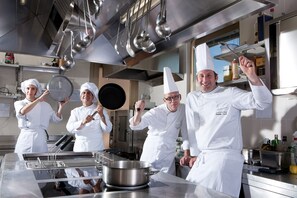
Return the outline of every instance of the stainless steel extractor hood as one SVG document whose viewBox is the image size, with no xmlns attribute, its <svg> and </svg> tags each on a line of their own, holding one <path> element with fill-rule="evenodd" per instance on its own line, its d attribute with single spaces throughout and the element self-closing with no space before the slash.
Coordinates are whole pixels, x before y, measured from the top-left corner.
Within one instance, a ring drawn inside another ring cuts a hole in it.
<svg viewBox="0 0 297 198">
<path fill-rule="evenodd" d="M 128 9 L 136 3 L 136 0 L 105 0 L 98 16 L 92 15 L 91 19 L 96 28 L 95 40 L 82 52 L 74 54 L 73 58 L 108 65 L 127 67 L 132 67 L 136 61 L 139 65 L 145 58 L 155 57 L 164 52 L 177 48 L 193 38 L 199 38 L 236 22 L 243 18 L 266 9 L 275 5 L 279 0 L 226 0 L 222 1 L 214 0 L 189 0 L 185 1 L 175 0 L 167 0 L 166 8 L 167 10 L 167 22 L 173 32 L 168 41 L 158 37 L 155 31 L 156 21 L 157 16 L 160 10 L 159 0 L 152 0 L 152 6 L 149 15 L 148 32 L 152 40 L 156 45 L 156 52 L 149 54 L 133 47 L 136 53 L 136 57 L 132 58 L 128 55 L 124 45 L 126 38 L 124 34 L 125 26 L 121 23 L 119 37 L 123 43 L 119 48 L 119 54 L 117 54 L 114 48 L 121 16 L 125 15 Z M 56 57 L 56 50 L 61 38 L 63 27 L 63 23 L 69 11 L 70 0 L 0 0 L 1 4 L 0 9 L 1 20 L 0 21 L 0 51 L 4 52 L 9 51 L 17 53 L 49 57 Z M 83 0 L 74 1 L 82 11 L 82 4 Z M 133 31 L 132 38 L 133 38 L 138 31 Z M 140 24 L 141 18 L 135 23 Z M 139 67 L 147 70 L 143 65 Z"/>
<path fill-rule="evenodd" d="M 183 80 L 185 68 L 184 69 L 184 64 L 181 64 L 181 57 L 184 56 L 183 51 L 176 47 L 175 49 L 168 51 L 157 56 L 148 58 L 133 66 L 133 67 L 110 65 L 105 65 L 103 72 L 103 77 L 108 78 L 127 79 L 131 80 L 144 81 L 152 86 L 155 86 L 163 84 L 163 67 L 170 67 L 175 81 Z"/>
</svg>

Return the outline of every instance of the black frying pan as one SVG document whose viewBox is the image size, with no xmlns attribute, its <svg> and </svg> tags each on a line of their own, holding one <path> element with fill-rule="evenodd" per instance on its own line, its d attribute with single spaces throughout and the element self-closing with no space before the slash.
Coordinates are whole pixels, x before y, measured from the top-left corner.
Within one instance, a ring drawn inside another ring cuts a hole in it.
<svg viewBox="0 0 297 198">
<path fill-rule="evenodd" d="M 49 91 L 51 98 L 55 100 L 60 102 L 65 100 L 66 98 L 70 98 L 73 92 L 73 86 L 71 82 L 66 76 L 60 75 L 56 75 L 51 79 L 47 85 L 47 88 Z"/>
<path fill-rule="evenodd" d="M 119 85 L 113 83 L 109 83 L 102 86 L 99 91 L 98 97 L 101 104 L 104 107 L 111 110 L 115 110 L 121 108 L 124 104 L 126 100 L 126 95 L 124 89 Z"/>
</svg>

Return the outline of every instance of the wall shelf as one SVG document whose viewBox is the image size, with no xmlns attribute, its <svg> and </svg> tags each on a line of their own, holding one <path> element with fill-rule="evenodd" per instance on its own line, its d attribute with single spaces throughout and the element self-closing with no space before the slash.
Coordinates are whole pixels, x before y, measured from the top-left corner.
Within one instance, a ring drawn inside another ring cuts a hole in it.
<svg viewBox="0 0 297 198">
<path fill-rule="evenodd" d="M 21 68 L 22 66 L 22 70 L 25 71 L 31 71 L 38 72 L 47 73 L 51 73 L 60 74 L 61 73 L 61 69 L 59 67 L 47 66 L 32 66 L 24 65 L 20 65 Z"/>
<path fill-rule="evenodd" d="M 18 96 L 14 94 L 10 95 L 4 95 L 0 94 L 0 98 L 14 99 L 18 98 L 16 97 Z"/>
<path fill-rule="evenodd" d="M 261 41 L 255 44 L 249 45 L 246 44 L 238 47 L 233 50 L 237 55 L 244 55 L 250 58 L 251 57 L 258 56 L 262 56 L 265 54 L 265 50 L 264 41 Z M 216 56 L 213 58 L 220 60 L 224 60 L 230 62 L 235 58 L 237 58 L 238 57 L 231 52 L 229 51 L 227 52 Z"/>
<path fill-rule="evenodd" d="M 0 67 L 6 67 L 19 68 L 21 67 L 23 71 L 31 71 L 38 72 L 49 73 L 53 73 L 60 74 L 62 70 L 58 67 L 48 66 L 40 66 L 26 65 L 12 64 L 0 63 Z"/>
</svg>

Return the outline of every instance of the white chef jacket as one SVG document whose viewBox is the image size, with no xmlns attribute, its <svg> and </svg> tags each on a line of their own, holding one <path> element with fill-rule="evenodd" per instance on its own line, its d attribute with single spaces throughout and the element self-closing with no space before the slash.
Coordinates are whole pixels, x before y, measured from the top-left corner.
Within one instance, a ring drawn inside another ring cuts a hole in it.
<svg viewBox="0 0 297 198">
<path fill-rule="evenodd" d="M 144 143 L 140 161 L 145 161 L 151 163 L 152 168 L 168 173 L 175 175 L 175 164 L 176 144 L 176 140 L 180 132 L 180 130 L 183 138 L 183 149 L 189 149 L 189 143 L 188 139 L 186 123 L 185 114 L 185 104 L 180 104 L 176 112 L 171 112 L 167 109 L 166 104 L 162 104 L 150 110 L 143 115 L 139 124 L 133 127 L 133 116 L 130 120 L 130 128 L 133 130 L 141 130 L 147 127 L 149 129 L 147 133 L 148 135 Z"/>
<path fill-rule="evenodd" d="M 66 127 L 69 132 L 75 134 L 76 139 L 74 145 L 73 152 L 82 152 L 97 151 L 104 150 L 103 133 L 109 133 L 112 129 L 112 124 L 110 120 L 106 110 L 103 108 L 103 112 L 105 119 L 106 125 L 102 122 L 98 113 L 93 116 L 94 120 L 86 124 L 82 128 L 78 130 L 83 120 L 89 115 L 91 115 L 96 111 L 97 105 L 93 104 L 87 107 L 81 106 L 76 108 L 72 110 L 68 121 Z"/>
<path fill-rule="evenodd" d="M 197 162 L 195 162 L 186 179 L 190 181 L 196 182 L 206 187 L 220 191 L 235 197 L 238 197 L 240 189 L 242 169 L 243 165 L 243 156 L 241 155 L 242 145 L 241 110 L 254 109 L 262 110 L 268 107 L 272 102 L 272 95 L 266 86 L 254 86 L 250 84 L 252 92 L 248 92 L 235 87 L 217 87 L 212 91 L 208 93 L 203 93 L 199 91 L 194 91 L 188 94 L 186 102 L 186 113 L 191 155 L 198 156 Z"/>
<path fill-rule="evenodd" d="M 15 153 L 19 153 L 19 154 L 23 153 L 42 152 L 48 152 L 46 131 L 49 125 L 49 122 L 53 122 L 56 123 L 61 121 L 62 119 L 57 116 L 55 111 L 52 108 L 47 102 L 38 102 L 34 108 L 25 115 L 20 114 L 20 110 L 27 104 L 31 102 L 26 99 L 22 99 L 24 100 L 14 102 L 14 105 L 16 113 L 16 117 L 18 121 L 18 126 L 21 130 L 20 134 L 17 141 L 15 149 Z"/>
</svg>

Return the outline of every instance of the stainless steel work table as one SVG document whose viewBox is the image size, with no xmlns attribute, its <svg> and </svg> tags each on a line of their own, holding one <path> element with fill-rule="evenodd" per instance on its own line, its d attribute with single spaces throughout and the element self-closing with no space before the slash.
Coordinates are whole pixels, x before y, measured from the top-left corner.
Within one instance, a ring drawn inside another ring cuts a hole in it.
<svg viewBox="0 0 297 198">
<path fill-rule="evenodd" d="M 244 190 L 245 191 L 251 191 L 249 192 L 245 192 L 246 196 L 246 193 L 251 194 L 255 193 L 257 194 L 261 194 L 261 197 L 266 197 L 267 193 L 271 193 L 271 196 L 275 196 L 278 195 L 278 197 L 297 197 L 297 175 L 296 175 L 289 173 L 274 173 L 276 174 L 258 172 L 257 167 L 249 166 L 249 168 L 244 168 L 242 178 L 242 182 Z"/>
<path fill-rule="evenodd" d="M 59 196 L 60 197 L 121 197 L 121 198 L 140 197 L 144 198 L 149 197 L 198 197 L 231 197 L 210 189 L 207 189 L 198 185 L 189 182 L 181 178 L 177 177 L 167 174 L 159 172 L 155 174 L 150 177 L 150 182 L 146 188 L 132 190 L 128 190 L 108 192 L 102 192 L 94 194 Z M 25 160 L 19 158 L 17 154 L 11 153 L 5 155 L 2 162 L 1 167 L 0 177 L 1 181 L 0 188 L 0 198 L 11 197 L 43 197 L 42 193 L 32 170 L 26 168 Z"/>
</svg>

